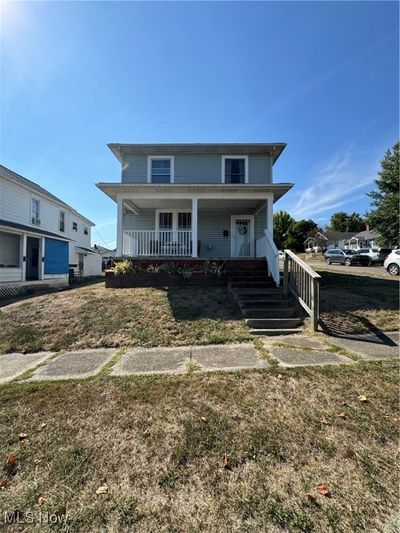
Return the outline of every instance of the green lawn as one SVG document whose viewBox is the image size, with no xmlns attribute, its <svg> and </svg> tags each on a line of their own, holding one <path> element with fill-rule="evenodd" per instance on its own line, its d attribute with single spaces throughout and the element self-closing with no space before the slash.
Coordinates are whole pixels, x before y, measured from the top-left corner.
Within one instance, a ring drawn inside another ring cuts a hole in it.
<svg viewBox="0 0 400 533">
<path fill-rule="evenodd" d="M 274 369 L 267 371 L 122 378 L 101 377 L 81 382 L 8 384 L 0 387 L 0 451 L 2 459 L 0 511 L 29 513 L 67 513 L 67 524 L 59 527 L 35 524 L 27 526 L 29 531 L 98 532 L 199 531 L 338 532 L 393 531 L 399 495 L 398 467 L 397 463 L 399 414 L 398 391 L 398 365 L 392 361 L 341 367 L 302 369 Z M 329 496 L 322 495 L 316 490 L 319 484 L 327 484 Z M 6 457 L 16 456 L 15 461 L 7 465 Z M 105 484 L 104 494 L 96 494 L 97 489 Z M 20 441 L 20 433 L 28 436 Z"/>
</svg>

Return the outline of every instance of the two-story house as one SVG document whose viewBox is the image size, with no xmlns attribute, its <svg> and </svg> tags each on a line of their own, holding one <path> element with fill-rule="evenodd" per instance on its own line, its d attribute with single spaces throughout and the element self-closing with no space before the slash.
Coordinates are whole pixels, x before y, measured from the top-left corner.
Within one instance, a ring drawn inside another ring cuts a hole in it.
<svg viewBox="0 0 400 533">
<path fill-rule="evenodd" d="M 293 186 L 289 183 L 273 183 L 273 167 L 286 145 L 282 143 L 223 144 L 112 144 L 108 145 L 121 164 L 121 183 L 97 183 L 98 187 L 117 203 L 117 257 L 146 258 L 150 257 L 211 259 L 250 258 L 265 256 L 265 248 L 272 241 L 273 221 L 273 204 Z"/>
<path fill-rule="evenodd" d="M 85 276 L 101 274 L 101 256 L 91 248 L 91 228 L 95 225 L 71 207 L 37 184 L 18 174 L 0 165 L 0 294 L 13 294 L 27 286 L 40 285 L 67 286 L 70 266 Z"/>
</svg>

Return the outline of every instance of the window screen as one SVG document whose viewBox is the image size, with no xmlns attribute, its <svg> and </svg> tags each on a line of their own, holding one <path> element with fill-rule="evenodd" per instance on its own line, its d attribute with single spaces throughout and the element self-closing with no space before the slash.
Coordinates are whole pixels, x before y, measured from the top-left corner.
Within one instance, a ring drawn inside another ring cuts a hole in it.
<svg viewBox="0 0 400 533">
<path fill-rule="evenodd" d="M 4 232 L 0 232 L 0 267 L 20 267 L 20 236 L 13 234 Z"/>
</svg>

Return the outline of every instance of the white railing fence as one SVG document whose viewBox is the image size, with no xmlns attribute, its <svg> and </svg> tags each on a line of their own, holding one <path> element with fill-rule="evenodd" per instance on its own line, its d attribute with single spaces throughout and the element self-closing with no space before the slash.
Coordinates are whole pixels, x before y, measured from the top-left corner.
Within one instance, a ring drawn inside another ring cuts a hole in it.
<svg viewBox="0 0 400 533">
<path fill-rule="evenodd" d="M 275 282 L 277 287 L 281 286 L 280 285 L 279 256 L 279 252 L 273 240 L 272 236 L 268 230 L 264 230 L 264 236 L 256 240 L 256 258 L 262 257 L 266 259 L 268 267 L 268 272 Z"/>
<path fill-rule="evenodd" d="M 316 331 L 318 327 L 319 317 L 319 286 L 320 276 L 295 254 L 289 250 L 284 250 L 284 256 L 283 292 L 286 297 L 290 291 L 310 316 L 311 318 L 313 330 Z"/>
<path fill-rule="evenodd" d="M 191 256 L 192 252 L 192 230 L 125 230 L 123 233 L 123 255 L 135 257 L 140 256 L 179 256 L 177 257 Z"/>
</svg>

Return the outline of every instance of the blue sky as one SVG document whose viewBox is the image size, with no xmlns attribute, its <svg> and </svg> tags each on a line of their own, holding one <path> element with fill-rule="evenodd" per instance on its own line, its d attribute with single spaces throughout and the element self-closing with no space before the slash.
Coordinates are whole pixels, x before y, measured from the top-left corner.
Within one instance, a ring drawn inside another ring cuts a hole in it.
<svg viewBox="0 0 400 533">
<path fill-rule="evenodd" d="M 365 193 L 372 188 L 384 151 L 395 143 L 399 133 L 398 81 L 399 5 L 395 2 L 10 2 L 3 1 L 1 27 L 1 88 L 0 157 L 2 164 L 41 184 L 98 224 L 92 241 L 112 246 L 115 240 L 115 205 L 93 185 L 97 181 L 119 181 L 119 164 L 105 144 L 115 142 L 285 142 L 289 144 L 274 168 L 274 181 L 293 181 L 296 187 L 274 207 L 290 211 L 296 218 L 311 217 L 323 226 L 333 211 L 342 210 L 365 212 L 369 203 Z"/>
</svg>

